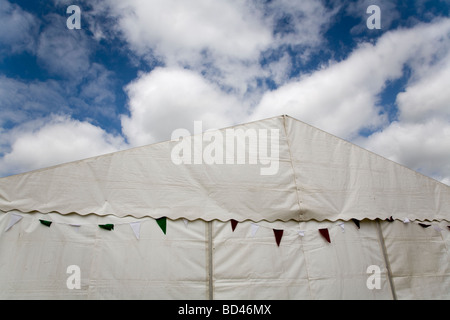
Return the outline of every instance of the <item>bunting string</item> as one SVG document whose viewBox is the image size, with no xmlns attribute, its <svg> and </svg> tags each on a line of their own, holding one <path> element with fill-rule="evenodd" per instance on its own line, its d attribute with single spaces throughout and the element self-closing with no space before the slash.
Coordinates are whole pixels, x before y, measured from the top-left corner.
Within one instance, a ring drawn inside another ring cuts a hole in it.
<svg viewBox="0 0 450 320">
<path fill-rule="evenodd" d="M 151 218 L 147 218 L 137 221 L 114 223 L 98 224 L 98 228 L 109 231 L 114 231 L 115 225 L 123 225 L 128 224 L 131 228 L 137 240 L 140 240 L 140 228 L 142 223 L 151 220 L 155 221 L 165 236 L 167 233 L 167 218 L 165 217 L 155 219 Z M 305 234 L 314 231 L 313 229 L 305 230 L 300 230 L 297 228 L 280 228 L 278 224 L 277 227 L 270 227 L 260 223 L 251 222 L 250 227 L 250 237 L 254 237 L 260 227 L 273 230 L 274 237 L 276 245 L 280 246 L 283 236 L 286 232 L 294 232 L 301 238 L 305 237 Z M 329 229 L 335 227 L 339 227 L 344 234 L 345 232 L 345 221 L 339 221 L 336 223 L 332 224 L 325 228 L 319 228 L 315 229 L 323 238 L 325 242 L 331 244 L 332 242 L 330 235 Z M 428 223 L 416 221 L 412 221 L 406 217 L 402 220 L 404 224 L 410 224 L 414 223 L 425 229 L 432 227 L 435 231 L 440 232 L 444 231 L 445 226 L 434 223 Z M 9 220 L 5 229 L 4 232 L 7 232 L 23 219 L 24 216 L 14 212 L 9 212 Z M 70 226 L 78 228 L 87 225 L 93 225 L 93 223 L 78 224 L 62 222 L 57 222 L 46 219 L 38 219 L 41 225 L 50 228 L 53 223 L 70 225 Z M 231 218 L 230 222 L 231 226 L 231 232 L 235 232 L 239 222 Z M 358 231 L 361 229 L 360 221 L 356 219 L 351 219 Z M 183 218 L 184 225 L 188 228 L 188 220 Z M 395 220 L 391 217 L 385 221 L 392 222 Z M 450 225 L 447 225 L 447 230 L 450 231 Z"/>
</svg>

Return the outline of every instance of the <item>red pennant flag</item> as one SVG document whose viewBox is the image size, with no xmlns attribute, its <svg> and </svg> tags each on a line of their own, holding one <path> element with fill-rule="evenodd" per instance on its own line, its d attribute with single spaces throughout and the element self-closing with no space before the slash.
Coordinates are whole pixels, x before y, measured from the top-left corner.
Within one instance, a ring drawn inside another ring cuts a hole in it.
<svg viewBox="0 0 450 320">
<path fill-rule="evenodd" d="M 331 243 L 331 242 L 328 229 L 326 228 L 322 228 L 324 229 L 319 229 L 320 234 L 330 243 Z"/>
<path fill-rule="evenodd" d="M 426 228 L 430 227 L 431 225 L 424 224 L 422 223 L 418 223 L 421 227 Z"/>
<path fill-rule="evenodd" d="M 386 219 L 386 221 L 391 222 L 395 221 L 394 220 L 392 216 L 390 218 Z"/>
<path fill-rule="evenodd" d="M 275 236 L 276 242 L 279 247 L 281 240 L 281 239 L 283 235 L 283 230 L 281 230 L 273 229 L 274 234 Z"/>
<path fill-rule="evenodd" d="M 238 221 L 233 219 L 231 219 L 231 223 L 232 231 L 234 232 L 235 229 L 238 223 Z"/>
</svg>

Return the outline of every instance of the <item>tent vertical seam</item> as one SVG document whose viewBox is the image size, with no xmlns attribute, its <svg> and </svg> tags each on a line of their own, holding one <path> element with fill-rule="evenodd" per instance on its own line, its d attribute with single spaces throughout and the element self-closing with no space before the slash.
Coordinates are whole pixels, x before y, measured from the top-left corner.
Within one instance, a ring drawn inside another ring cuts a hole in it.
<svg viewBox="0 0 450 320">
<path fill-rule="evenodd" d="M 208 252 L 207 256 L 208 262 L 208 297 L 209 301 L 214 299 L 214 295 L 213 274 L 213 234 L 212 236 L 213 231 L 213 227 L 212 225 L 213 221 L 209 221 L 205 223 L 207 224 L 207 244 Z"/>
<path fill-rule="evenodd" d="M 283 115 L 283 126 L 286 139 L 288 147 L 289 155 L 289 160 L 291 164 L 292 172 L 294 179 L 294 183 L 296 191 L 297 197 L 297 201 L 299 209 L 299 217 L 302 213 L 301 212 L 301 202 L 299 194 L 299 190 L 297 182 L 297 178 L 296 176 L 294 167 L 292 157 L 291 147 L 287 130 L 286 125 L 286 115 Z"/>
<path fill-rule="evenodd" d="M 393 300 L 397 300 L 397 297 L 393 279 L 393 276 L 387 251 L 386 245 L 384 240 L 384 236 L 381 227 L 380 219 L 376 219 L 377 225 L 377 227 L 380 244 L 385 262 L 386 267 L 387 271 L 387 275 L 390 286 L 391 292 L 393 299 Z"/>
</svg>

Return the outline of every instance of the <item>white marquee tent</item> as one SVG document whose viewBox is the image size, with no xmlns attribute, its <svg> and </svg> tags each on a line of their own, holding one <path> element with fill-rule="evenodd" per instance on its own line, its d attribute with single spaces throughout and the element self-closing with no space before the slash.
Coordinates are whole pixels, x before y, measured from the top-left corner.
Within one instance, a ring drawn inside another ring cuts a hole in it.
<svg viewBox="0 0 450 320">
<path fill-rule="evenodd" d="M 280 116 L 212 132 L 127 150 L 12 176 L 0 179 L 0 299 L 346 299 L 450 299 L 450 187 L 288 116 Z M 234 148 L 217 148 L 230 140 L 234 141 Z M 180 153 L 180 146 L 192 146 L 192 154 L 185 149 Z M 270 166 L 276 170 L 263 174 Z"/>
</svg>

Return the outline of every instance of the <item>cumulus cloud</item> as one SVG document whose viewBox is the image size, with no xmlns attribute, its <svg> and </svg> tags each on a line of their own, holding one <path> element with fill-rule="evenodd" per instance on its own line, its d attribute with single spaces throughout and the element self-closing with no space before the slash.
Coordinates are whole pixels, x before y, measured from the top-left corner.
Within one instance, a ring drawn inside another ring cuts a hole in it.
<svg viewBox="0 0 450 320">
<path fill-rule="evenodd" d="M 409 29 L 401 29 L 385 33 L 375 44 L 364 43 L 354 50 L 348 58 L 340 62 L 332 62 L 322 69 L 302 77 L 264 95 L 252 114 L 253 119 L 263 118 L 281 114 L 288 114 L 346 139 L 355 139 L 362 129 L 378 129 L 386 125 L 387 118 L 379 103 L 379 96 L 385 88 L 387 82 L 400 78 L 403 74 L 405 65 L 409 66 L 414 70 L 422 68 L 427 59 L 431 64 L 430 56 L 436 58 L 436 54 L 448 48 L 448 33 L 450 29 L 450 18 L 435 23 L 419 25 Z M 425 82 L 430 89 L 442 89 L 441 81 L 449 77 L 447 72 L 435 74 L 429 73 L 429 79 L 424 79 L 417 73 L 418 78 Z M 414 95 L 419 94 L 426 99 L 416 86 L 398 97 L 400 108 L 414 108 L 421 100 L 416 100 L 410 107 L 406 100 L 415 99 Z M 442 109 L 446 107 L 445 98 L 437 98 L 431 103 L 434 107 L 422 105 L 418 108 L 425 108 L 429 113 L 434 108 Z"/>
<path fill-rule="evenodd" d="M 427 34 L 429 43 L 416 52 L 410 63 L 412 74 L 404 90 L 397 95 L 396 103 L 398 107 L 398 120 L 391 123 L 381 130 L 366 138 L 358 139 L 358 143 L 367 148 L 392 160 L 400 163 L 450 185 L 450 97 L 448 86 L 450 79 L 450 45 L 448 33 L 450 29 L 449 21 L 435 25 L 442 30 L 434 30 L 436 35 Z"/>
<path fill-rule="evenodd" d="M 28 121 L 33 118 L 38 117 L 53 112 L 69 112 L 69 108 L 67 108 L 67 102 L 64 97 L 60 85 L 56 82 L 51 80 L 47 81 L 34 81 L 26 82 L 10 78 L 0 75 L 0 126 L 13 125 Z"/>
<path fill-rule="evenodd" d="M 204 130 L 226 126 L 244 117 L 244 111 L 241 104 L 236 98 L 221 91 L 217 85 L 209 82 L 196 72 L 178 68 L 158 68 L 149 73 L 141 74 L 138 79 L 129 84 L 126 89 L 129 99 L 130 116 L 122 116 L 122 123 L 123 132 L 132 146 L 141 145 L 161 141 L 170 140 L 172 131 L 179 128 L 184 128 L 193 133 L 192 124 L 197 120 L 203 121 Z"/>
<path fill-rule="evenodd" d="M 266 23 L 273 31 L 273 38 L 269 47 L 279 47 L 283 45 L 296 46 L 300 46 L 311 49 L 323 44 L 323 32 L 326 26 L 330 23 L 340 6 L 333 8 L 326 8 L 322 1 L 313 1 L 309 0 L 303 1 L 278 0 L 265 2 L 261 8 L 265 13 L 265 19 Z"/>
<path fill-rule="evenodd" d="M 258 19 L 258 15 L 245 1 L 216 1 L 198 0 L 190 1 L 158 0 L 144 1 L 134 0 L 132 1 L 111 1 L 109 4 L 113 15 L 118 16 L 119 20 L 117 26 L 133 49 L 142 55 L 146 55 L 149 50 L 154 50 L 158 56 L 162 56 L 169 65 L 176 64 L 180 61 L 194 61 L 201 58 L 201 52 L 205 50 L 211 51 L 215 54 L 241 59 L 253 58 L 259 51 L 271 42 L 271 30 Z"/>
<path fill-rule="evenodd" d="M 333 12 L 325 8 L 321 2 L 311 0 L 299 2 L 280 0 L 267 2 L 253 1 L 222 0 L 218 1 L 198 0 L 191 1 L 159 0 L 142 1 L 134 0 L 125 2 L 115 0 L 106 2 L 98 1 L 96 7 L 108 6 L 108 16 L 117 18 L 113 28 L 127 42 L 134 53 L 146 59 L 151 63 L 155 60 L 167 67 L 180 67 L 195 70 L 211 81 L 216 83 L 226 90 L 231 90 L 243 97 L 254 94 L 258 79 L 272 76 L 275 66 L 281 66 L 277 60 L 265 62 L 276 65 L 267 68 L 261 67 L 260 60 L 265 51 L 279 50 L 281 46 L 285 52 L 290 47 L 302 46 L 305 55 L 321 43 L 323 26 L 328 23 Z M 282 80 L 278 71 L 276 80 Z M 280 58 L 287 57 L 281 53 Z M 107 34 L 107 31 L 99 33 Z"/>
<path fill-rule="evenodd" d="M 155 60 L 161 61 L 166 67 L 176 67 L 189 68 L 203 73 L 208 79 L 213 80 L 220 85 L 231 89 L 243 94 L 251 87 L 254 80 L 261 71 L 258 61 L 260 51 L 268 47 L 272 39 L 270 26 L 265 25 L 264 21 L 260 19 L 261 14 L 250 2 L 240 1 L 220 1 L 196 0 L 188 2 L 184 1 L 164 0 L 140 1 L 113 1 L 109 3 L 112 15 L 118 17 L 117 30 L 128 43 L 134 53 L 146 59 L 151 63 Z"/>
<path fill-rule="evenodd" d="M 54 75 L 79 81 L 89 69 L 90 65 L 90 61 L 89 56 L 91 52 L 88 39 L 82 30 L 78 32 L 74 32 L 65 27 L 66 19 L 60 15 L 50 14 L 46 18 L 53 23 L 47 25 L 45 29 L 39 35 L 37 50 L 36 54 L 39 62 L 47 71 Z"/>
<path fill-rule="evenodd" d="M 79 119 L 89 118 L 106 119 L 110 120 L 112 116 L 116 116 L 115 107 L 114 74 L 101 64 L 93 62 L 91 58 L 95 43 L 84 30 L 69 30 L 66 26 L 67 17 L 54 13 L 47 14 L 40 19 L 22 9 L 17 5 L 2 0 L 0 7 L 0 41 L 10 46 L 9 48 L 0 46 L 0 59 L 2 58 L 1 53 L 6 52 L 4 56 L 17 54 L 22 42 L 28 41 L 29 53 L 35 56 L 38 65 L 23 80 L 19 71 L 16 77 L 12 72 L 8 72 L 8 76 L 0 74 L 0 126 L 12 127 L 35 118 L 45 117 L 52 113 L 73 115 Z M 66 7 L 62 6 L 60 13 L 65 13 Z M 32 74 L 36 79 L 27 79 Z M 4 70 L 9 70 L 7 64 Z M 45 25 L 41 26 L 44 21 Z"/>
<path fill-rule="evenodd" d="M 123 149 L 126 145 L 120 136 L 114 136 L 105 132 L 104 130 L 87 122 L 83 122 L 62 116 L 53 116 L 49 118 L 44 118 L 28 122 L 4 134 L 1 142 L 4 144 L 7 139 L 11 149 L 0 159 L 0 175 L 4 175 L 32 170 L 67 162 L 86 158 L 116 151 Z"/>
<path fill-rule="evenodd" d="M 450 185 L 450 121 L 443 119 L 433 118 L 421 123 L 396 121 L 392 123 L 382 131 L 374 133 L 365 141 L 360 144 L 370 150 L 396 162 L 404 165 L 442 182 Z"/>
<path fill-rule="evenodd" d="M 399 93 L 397 97 L 397 104 L 400 112 L 399 117 L 402 122 L 415 122 L 419 123 L 428 121 L 434 118 L 445 119 L 450 122 L 450 92 L 447 85 L 450 84 L 450 53 L 450 45 L 447 37 L 447 44 L 442 43 L 440 48 L 445 49 L 447 55 L 443 58 L 436 59 L 436 54 L 429 56 L 435 58 L 426 64 L 422 59 L 417 62 L 418 65 L 414 68 L 415 74 L 404 92 Z"/>
<path fill-rule="evenodd" d="M 0 43 L 9 47 L 9 53 L 16 53 L 24 51 L 35 52 L 35 41 L 40 25 L 39 20 L 31 14 L 21 9 L 18 5 L 12 4 L 5 0 L 0 0 Z M 0 53 L 5 53 L 8 51 L 0 50 Z"/>
</svg>

